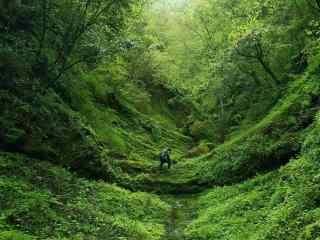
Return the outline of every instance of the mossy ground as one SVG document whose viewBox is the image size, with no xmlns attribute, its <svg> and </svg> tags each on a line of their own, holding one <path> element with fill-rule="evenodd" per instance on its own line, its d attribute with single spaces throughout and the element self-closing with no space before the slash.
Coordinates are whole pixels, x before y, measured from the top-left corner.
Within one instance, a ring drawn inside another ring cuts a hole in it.
<svg viewBox="0 0 320 240">
<path fill-rule="evenodd" d="M 0 199 L 1 213 L 0 228 L 1 234 L 0 239 L 19 239 L 19 231 L 33 236 L 37 239 L 140 239 L 159 239 L 165 232 L 165 221 L 169 214 L 169 205 L 162 201 L 155 195 L 139 192 L 134 193 L 103 182 L 90 181 L 80 178 L 64 169 L 45 162 L 19 155 L 4 153 L 0 154 L 0 184 L 1 194 Z M 21 239 L 29 239 L 23 238 L 21 233 Z"/>
<path fill-rule="evenodd" d="M 198 203 L 198 218 L 193 221 L 185 231 L 186 239 L 250 239 L 254 240 L 261 239 L 317 239 L 319 236 L 318 221 L 320 212 L 319 199 L 320 201 L 319 188 L 319 151 L 318 147 L 314 148 L 319 141 L 319 122 L 311 132 L 304 143 L 302 152 L 297 159 L 293 159 L 285 166 L 272 172 L 254 178 L 243 183 L 232 186 L 219 187 L 202 194 Z"/>
<path fill-rule="evenodd" d="M 59 97 L 52 93 L 40 97 L 43 105 L 38 112 L 31 111 L 32 107 L 25 99 L 19 99 L 7 93 L 1 93 L 2 98 L 8 100 L 2 109 L 1 122 L 10 122 L 10 126 L 1 133 L 5 140 L 1 144 L 7 149 L 21 154 L 2 152 L 0 156 L 0 210 L 0 239 L 139 239 L 153 240 L 194 239 L 236 239 L 267 240 L 316 239 L 319 235 L 320 199 L 319 184 L 319 120 L 316 114 L 319 106 L 319 97 L 318 65 L 311 65 L 305 74 L 292 83 L 276 106 L 257 124 L 233 134 L 224 144 L 216 146 L 212 151 L 201 150 L 199 156 L 188 153 L 197 146 L 189 137 L 184 136 L 178 128 L 179 116 L 171 116 L 165 104 L 144 114 L 128 103 L 122 103 L 126 111 L 106 109 L 93 103 L 90 110 L 101 119 L 82 118 L 83 110 L 77 112 L 61 102 Z M 170 170 L 159 170 L 158 154 L 164 146 L 171 146 L 173 150 L 172 158 L 177 162 Z M 111 132 L 103 129 L 103 123 L 116 125 Z M 61 127 L 52 133 L 52 127 L 47 122 Z M 119 184 L 115 185 L 94 179 L 103 179 Z M 160 197 L 152 193 L 171 194 L 175 197 L 164 195 Z M 9 114 L 11 108 L 17 108 L 15 115 Z M 47 111 L 52 106 L 56 106 L 56 112 Z M 192 194 L 201 192 L 199 199 Z M 32 120 L 37 118 L 36 125 Z M 49 121 L 53 116 L 55 121 Z"/>
</svg>

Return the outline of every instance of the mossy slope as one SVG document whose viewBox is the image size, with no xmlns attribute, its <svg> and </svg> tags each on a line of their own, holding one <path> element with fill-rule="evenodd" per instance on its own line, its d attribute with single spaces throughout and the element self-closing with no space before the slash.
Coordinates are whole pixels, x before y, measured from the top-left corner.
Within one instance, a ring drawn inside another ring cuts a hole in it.
<svg viewBox="0 0 320 240">
<path fill-rule="evenodd" d="M 292 159 L 290 163 L 280 169 L 267 174 L 234 186 L 220 187 L 209 191 L 203 194 L 199 201 L 198 209 L 199 217 L 186 229 L 186 239 L 245 239 L 256 240 L 269 239 L 294 240 L 299 239 L 303 240 L 316 239 L 320 236 L 319 227 L 320 206 L 319 177 L 319 134 L 320 127 L 319 120 L 304 142 L 302 152 L 297 159 Z"/>
<path fill-rule="evenodd" d="M 21 155 L 6 153 L 0 153 L 0 205 L 1 209 L 0 230 L 0 239 L 29 239 L 21 234 L 20 238 L 19 231 L 33 236 L 37 239 L 135 239 L 159 239 L 165 232 L 165 220 L 169 213 L 169 206 L 154 195 L 140 192 L 131 192 L 103 182 L 90 181 L 80 178 L 64 169 L 43 161 L 26 157 Z"/>
</svg>

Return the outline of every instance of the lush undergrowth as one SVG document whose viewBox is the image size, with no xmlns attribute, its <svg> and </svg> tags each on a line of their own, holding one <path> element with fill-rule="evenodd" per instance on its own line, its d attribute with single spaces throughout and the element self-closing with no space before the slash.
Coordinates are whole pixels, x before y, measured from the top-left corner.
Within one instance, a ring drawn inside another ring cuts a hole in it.
<svg viewBox="0 0 320 240">
<path fill-rule="evenodd" d="M 220 187 L 203 194 L 199 201 L 198 218 L 187 228 L 186 233 L 187 239 L 250 239 L 254 240 L 261 239 L 309 239 L 318 239 L 319 233 L 319 221 L 320 212 L 319 203 L 320 199 L 319 184 L 319 173 L 320 167 L 318 159 L 319 155 L 319 119 L 303 143 L 302 152 L 296 159 L 292 159 L 289 164 L 281 168 L 272 172 L 233 186 L 224 187 Z"/>
<path fill-rule="evenodd" d="M 159 239 L 165 233 L 164 224 L 168 214 L 169 206 L 154 195 L 137 192 L 133 193 L 115 186 L 102 182 L 90 181 L 80 178 L 64 169 L 45 162 L 19 155 L 6 153 L 0 153 L 0 187 L 1 191 L 0 200 L 1 215 L 0 226 L 0 239 L 26 239 L 19 232 L 33 236 L 37 239 L 138 239 Z"/>
</svg>

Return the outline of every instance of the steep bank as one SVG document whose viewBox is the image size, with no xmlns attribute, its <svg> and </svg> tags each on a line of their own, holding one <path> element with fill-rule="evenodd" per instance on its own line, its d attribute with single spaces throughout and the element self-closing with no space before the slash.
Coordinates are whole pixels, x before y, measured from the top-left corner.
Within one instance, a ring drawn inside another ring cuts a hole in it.
<svg viewBox="0 0 320 240">
<path fill-rule="evenodd" d="M 203 0 L 199 1 L 177 0 L 138 1 L 132 0 L 84 0 L 80 1 L 13 0 L 0 2 L 0 240 L 171 240 L 175 239 L 194 240 L 318 240 L 320 236 L 319 150 L 320 70 L 320 40 L 319 0 L 287 0 L 276 1 L 246 0 Z M 159 171 L 159 152 L 166 147 L 172 148 L 173 169 Z"/>
<path fill-rule="evenodd" d="M 134 193 L 102 181 L 94 181 L 81 178 L 65 169 L 42 160 L 29 158 L 21 154 L 0 153 L 0 187 L 1 191 L 0 200 L 1 213 L 0 228 L 0 239 L 72 239 L 76 240 L 85 239 L 150 239 L 159 240 L 161 236 L 165 234 L 165 221 L 169 217 L 170 207 L 155 195 L 139 192 Z"/>
<path fill-rule="evenodd" d="M 267 174 L 263 174 L 245 182 L 231 186 L 219 187 L 202 194 L 198 206 L 198 217 L 188 227 L 185 232 L 188 239 L 250 239 L 254 240 L 259 239 L 297 239 L 301 240 L 310 239 L 317 239 L 320 233 L 318 220 L 320 207 L 319 202 L 319 171 L 320 167 L 319 162 L 319 122 L 318 117 L 310 130 L 306 134 L 301 153 L 284 166 Z"/>
</svg>

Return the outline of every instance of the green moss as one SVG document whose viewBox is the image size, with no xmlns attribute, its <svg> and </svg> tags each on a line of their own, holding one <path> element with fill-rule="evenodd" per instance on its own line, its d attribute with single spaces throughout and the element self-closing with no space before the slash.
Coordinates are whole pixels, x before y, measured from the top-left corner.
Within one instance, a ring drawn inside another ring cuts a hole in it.
<svg viewBox="0 0 320 240">
<path fill-rule="evenodd" d="M 7 231 L 5 232 L 1 232 L 0 235 L 0 239 L 3 240 L 32 240 L 37 239 L 31 236 L 14 231 Z"/>
<path fill-rule="evenodd" d="M 85 238 L 92 237 L 96 239 L 118 239 L 122 237 L 133 239 L 160 239 L 165 232 L 164 223 L 170 207 L 155 195 L 139 192 L 133 193 L 115 186 L 101 182 L 90 181 L 79 178 L 63 169 L 44 162 L 40 162 L 34 159 L 29 159 L 21 155 L 4 154 L 0 155 L 0 187 L 1 191 L 0 204 L 3 210 L 1 214 L 0 230 L 15 230 L 30 233 L 41 238 L 55 238 L 60 237 L 71 238 L 77 234 L 82 234 Z"/>
</svg>

